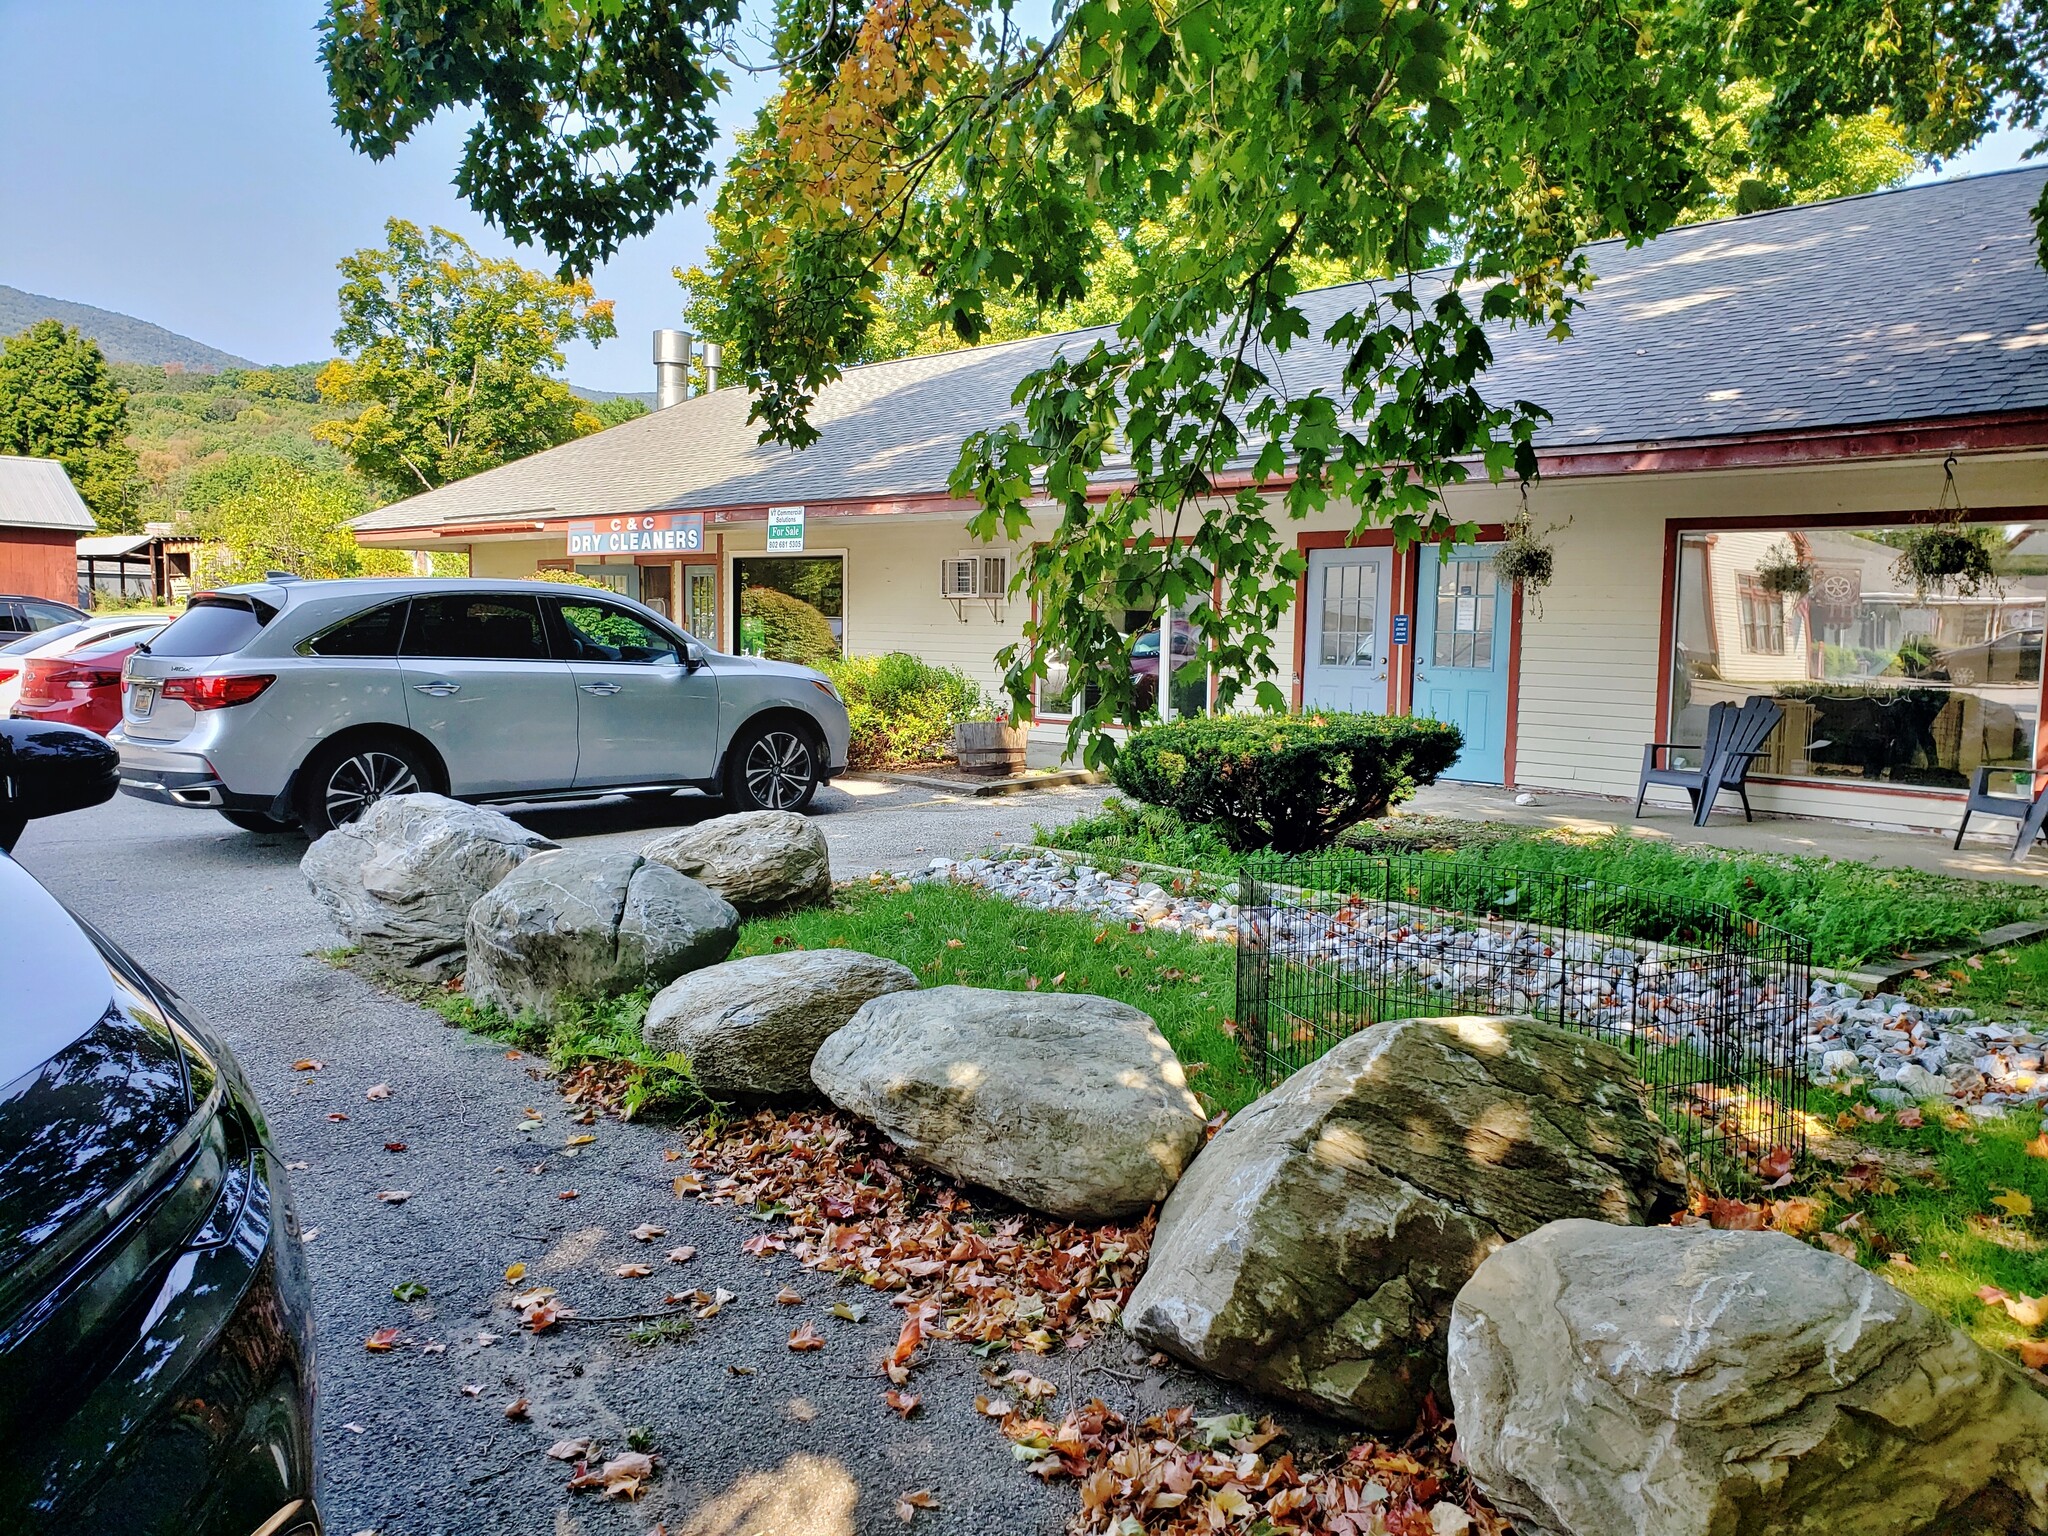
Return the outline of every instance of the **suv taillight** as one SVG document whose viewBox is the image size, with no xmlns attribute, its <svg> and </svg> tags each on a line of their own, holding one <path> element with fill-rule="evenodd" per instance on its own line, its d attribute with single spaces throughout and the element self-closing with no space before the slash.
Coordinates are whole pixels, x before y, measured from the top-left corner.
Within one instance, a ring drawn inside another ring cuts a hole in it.
<svg viewBox="0 0 2048 1536">
<path fill-rule="evenodd" d="M 231 707 L 256 699 L 275 679 L 274 675 L 206 675 L 166 678 L 161 685 L 161 697 L 180 700 L 196 711 Z"/>
</svg>

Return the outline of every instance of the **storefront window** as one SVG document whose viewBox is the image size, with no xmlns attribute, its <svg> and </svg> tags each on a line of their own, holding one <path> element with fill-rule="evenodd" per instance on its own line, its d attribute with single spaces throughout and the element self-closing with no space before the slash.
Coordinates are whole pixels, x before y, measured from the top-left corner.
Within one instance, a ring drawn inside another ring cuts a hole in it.
<svg viewBox="0 0 2048 1536">
<path fill-rule="evenodd" d="M 1994 587 L 1974 593 L 1918 592 L 1894 575 L 1906 526 L 1684 532 L 1678 549 L 1670 740 L 1697 745 L 1711 705 L 1761 695 L 1776 699 L 1787 715 L 1755 769 L 1765 775 L 1962 788 L 1977 767 L 2031 769 L 2040 712 L 2043 615 L 2048 608 L 2048 523 L 2000 526 L 1991 540 L 2000 573 Z M 1805 595 L 1772 591 L 1757 574 L 1790 548 L 1814 573 Z"/>
<path fill-rule="evenodd" d="M 801 555 L 734 558 L 734 580 L 738 593 L 738 653 L 811 665 L 841 655 L 844 647 L 844 570 L 842 557 Z"/>
<path fill-rule="evenodd" d="M 1159 713 L 1158 687 L 1165 630 L 1155 610 L 1124 610 L 1118 628 L 1126 636 L 1135 636 L 1130 653 L 1133 692 L 1141 719 L 1155 719 Z M 1171 659 L 1165 667 L 1172 680 L 1169 698 L 1175 717 L 1207 713 L 1211 704 L 1211 680 L 1206 673 L 1191 680 L 1174 675 L 1201 652 L 1200 640 L 1186 609 L 1176 611 L 1172 623 Z M 1083 686 L 1080 676 L 1070 668 L 1067 657 L 1056 653 L 1049 659 L 1047 675 L 1038 690 L 1038 715 L 1053 718 L 1067 717 L 1099 701 L 1099 693 L 1093 685 Z"/>
</svg>

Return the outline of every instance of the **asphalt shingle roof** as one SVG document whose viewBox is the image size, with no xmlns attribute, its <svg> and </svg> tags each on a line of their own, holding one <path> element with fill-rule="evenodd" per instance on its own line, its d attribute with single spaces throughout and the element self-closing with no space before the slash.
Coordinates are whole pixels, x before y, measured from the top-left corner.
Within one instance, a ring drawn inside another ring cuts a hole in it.
<svg viewBox="0 0 2048 1536">
<path fill-rule="evenodd" d="M 66 530 L 89 534 L 97 530 L 95 520 L 75 489 L 60 461 L 54 459 L 0 455 L 0 527 Z"/>
<path fill-rule="evenodd" d="M 1588 251 L 1598 277 L 1565 342 L 1503 327 L 1495 336 L 1496 361 L 1484 384 L 1490 398 L 1531 398 L 1554 414 L 1537 442 L 1549 451 L 1598 449 L 2048 408 L 2048 274 L 2037 264 L 2031 213 L 2048 171 L 2032 167 L 1682 227 L 1638 248 L 1604 241 Z M 1009 399 L 1020 376 L 1107 333 L 1098 329 L 857 367 L 820 393 L 812 417 L 822 436 L 802 453 L 759 443 L 743 390 L 725 389 L 378 510 L 356 523 L 364 531 L 527 517 L 593 517 L 642 512 L 942 495 L 965 434 L 1017 416 Z M 1291 392 L 1338 391 L 1341 354 L 1316 341 L 1299 345 L 1266 370 Z M 1302 295 L 1313 335 L 1360 298 L 1355 284 Z"/>
</svg>

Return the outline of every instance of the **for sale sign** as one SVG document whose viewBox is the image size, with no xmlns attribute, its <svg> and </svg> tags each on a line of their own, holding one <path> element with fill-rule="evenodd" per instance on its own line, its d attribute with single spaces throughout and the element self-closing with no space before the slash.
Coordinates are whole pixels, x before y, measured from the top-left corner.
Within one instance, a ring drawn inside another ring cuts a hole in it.
<svg viewBox="0 0 2048 1536">
<path fill-rule="evenodd" d="M 568 528 L 568 555 L 689 553 L 703 549 L 703 516 L 697 513 L 651 513 L 569 523 Z"/>
<path fill-rule="evenodd" d="M 801 506 L 769 507 L 767 514 L 766 548 L 769 553 L 795 553 L 804 550 L 805 520 L 805 508 Z"/>
</svg>

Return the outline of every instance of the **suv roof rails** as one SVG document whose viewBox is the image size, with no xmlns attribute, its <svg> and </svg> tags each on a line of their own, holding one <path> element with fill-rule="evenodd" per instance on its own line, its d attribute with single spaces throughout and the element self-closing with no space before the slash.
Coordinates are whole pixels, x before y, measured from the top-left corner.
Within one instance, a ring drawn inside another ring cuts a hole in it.
<svg viewBox="0 0 2048 1536">
<path fill-rule="evenodd" d="M 304 579 L 293 572 L 268 570 L 264 573 L 264 581 L 271 583 L 290 582 L 298 582 Z"/>
</svg>

